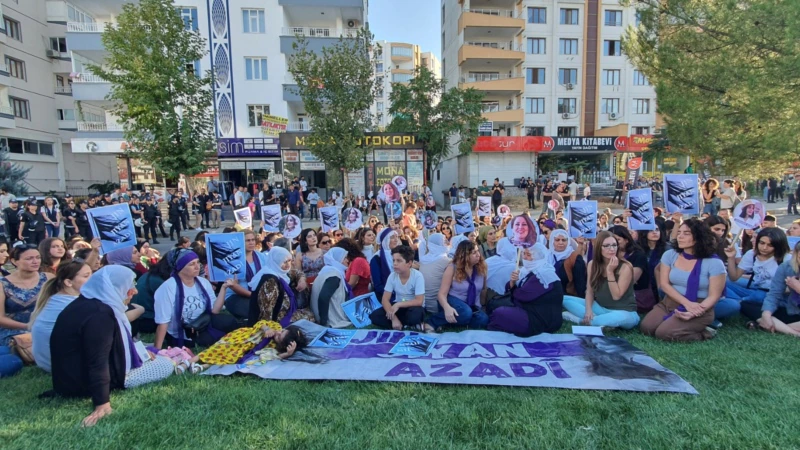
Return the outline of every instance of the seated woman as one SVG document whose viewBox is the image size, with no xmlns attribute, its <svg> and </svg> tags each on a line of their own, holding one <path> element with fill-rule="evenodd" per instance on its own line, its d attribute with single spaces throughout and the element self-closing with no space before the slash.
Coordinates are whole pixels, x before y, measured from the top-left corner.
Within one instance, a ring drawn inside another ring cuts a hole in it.
<svg viewBox="0 0 800 450">
<path fill-rule="evenodd" d="M 57 237 L 50 237 L 43 240 L 39 245 L 39 250 L 42 260 L 40 271 L 52 274 L 55 274 L 59 264 L 63 261 L 67 261 L 71 259 L 66 250 L 66 243 L 61 239 Z"/>
<path fill-rule="evenodd" d="M 481 307 L 486 301 L 487 289 L 486 285 L 487 267 L 478 245 L 470 241 L 463 241 L 458 245 L 453 262 L 445 269 L 438 295 L 439 309 L 437 313 L 429 317 L 425 326 L 425 332 L 433 332 L 449 325 L 460 326 L 466 326 L 472 329 L 484 329 L 488 323 L 488 317 Z"/>
<path fill-rule="evenodd" d="M 790 258 L 783 261 L 772 278 L 770 289 L 763 301 L 763 304 L 747 301 L 741 302 L 741 314 L 751 320 L 746 324 L 748 328 L 754 329 L 758 326 L 765 330 L 800 337 L 800 243 L 796 243 Z"/>
<path fill-rule="evenodd" d="M 245 280 L 241 281 L 235 279 L 231 280 L 230 286 L 227 292 L 225 302 L 226 310 L 239 320 L 242 321 L 248 318 L 251 307 L 251 292 L 248 288 L 248 284 L 254 279 L 254 275 L 260 271 L 266 262 L 266 255 L 256 251 L 257 239 L 255 232 L 249 228 L 243 231 L 245 241 L 246 273 Z"/>
<path fill-rule="evenodd" d="M 585 298 L 587 279 L 587 273 L 586 264 L 583 255 L 583 246 L 580 246 L 569 238 L 568 231 L 557 229 L 550 234 L 549 243 L 549 247 L 551 258 L 550 262 L 554 267 L 561 282 L 565 297 L 572 296 L 581 300 Z"/>
<path fill-rule="evenodd" d="M 20 334 L 27 333 L 31 314 L 33 313 L 38 296 L 45 282 L 54 276 L 49 273 L 39 273 L 41 262 L 40 254 L 36 245 L 27 244 L 12 248 L 9 259 L 17 270 L 5 277 L 0 278 L 0 346 L 7 346 L 12 337 Z"/>
<path fill-rule="evenodd" d="M 57 318 L 50 340 L 53 388 L 57 394 L 69 397 L 91 397 L 95 410 L 83 420 L 83 426 L 92 426 L 101 418 L 111 413 L 109 392 L 113 389 L 131 388 L 166 378 L 174 372 L 173 362 L 164 357 L 149 355 L 149 359 L 142 360 L 133 341 L 129 323 L 125 314 L 127 304 L 135 292 L 133 271 L 122 266 L 106 266 L 97 271 L 81 288 L 81 295 L 67 306 Z"/>
<path fill-rule="evenodd" d="M 134 336 L 138 333 L 155 333 L 156 329 L 155 316 L 155 293 L 166 280 L 170 278 L 173 269 L 170 265 L 170 261 L 174 261 L 176 253 L 181 250 L 172 249 L 143 275 L 138 279 L 136 284 L 137 292 L 134 296 L 131 303 L 142 307 L 143 311 L 141 315 L 132 326 L 134 331 Z"/>
<path fill-rule="evenodd" d="M 419 271 L 424 278 L 425 292 L 424 306 L 426 311 L 432 314 L 436 313 L 439 309 L 438 296 L 444 273 L 446 269 L 451 263 L 446 244 L 444 235 L 440 233 L 435 233 L 430 235 L 424 245 L 420 247 L 420 267 Z"/>
<path fill-rule="evenodd" d="M 289 275 L 292 265 L 292 254 L 283 247 L 275 246 L 267 255 L 261 270 L 253 277 L 248 286 L 252 293 L 248 321 L 248 326 L 253 326 L 260 321 L 267 321 L 278 322 L 282 326 L 287 326 L 291 323 L 304 319 L 315 322 L 314 314 L 308 308 L 300 308 L 297 303 L 296 293 L 291 286 L 291 281 Z"/>
<path fill-rule="evenodd" d="M 773 278 L 784 258 L 789 252 L 789 246 L 785 235 L 779 228 L 763 228 L 757 234 L 755 247 L 743 255 L 741 261 L 736 265 L 736 251 L 734 247 L 724 249 L 728 259 L 727 267 L 728 279 L 726 283 L 725 295 L 717 303 L 714 310 L 715 316 L 718 320 L 735 315 L 739 312 L 743 301 L 761 304 L 769 291 Z"/>
<path fill-rule="evenodd" d="M 425 314 L 423 309 L 425 289 L 425 282 L 420 272 L 412 268 L 414 251 L 410 246 L 398 246 L 392 250 L 393 270 L 386 283 L 381 300 L 382 307 L 377 309 L 370 314 L 370 318 L 373 324 L 379 328 L 400 330 L 404 327 L 413 327 L 419 331 Z"/>
<path fill-rule="evenodd" d="M 341 248 L 335 247 L 328 251 L 324 256 L 325 266 L 318 275 L 311 292 L 311 308 L 317 321 L 321 325 L 333 328 L 344 328 L 352 324 L 342 308 L 342 304 L 352 298 L 352 290 L 346 281 L 345 276 L 349 262 L 347 251 Z"/>
<path fill-rule="evenodd" d="M 392 262 L 392 250 L 400 245 L 400 238 L 396 231 L 390 228 L 386 228 L 381 231 L 379 236 L 380 244 L 380 249 L 375 255 L 370 262 L 370 267 L 373 290 L 378 298 L 381 299 L 383 295 L 385 285 L 392 272 L 393 263 Z"/>
<path fill-rule="evenodd" d="M 647 271 L 646 275 L 650 280 L 650 288 L 651 292 L 649 296 L 644 292 L 637 294 L 637 312 L 642 313 L 646 313 L 650 311 L 660 298 L 658 284 L 657 285 L 659 266 L 660 260 L 667 248 L 666 231 L 663 222 L 657 221 L 655 230 L 644 232 L 640 232 L 638 238 L 639 246 L 644 250 L 647 261 Z"/>
<path fill-rule="evenodd" d="M 197 254 L 188 249 L 180 249 L 168 255 L 175 261 L 170 263 L 173 268 L 172 276 L 157 289 L 154 299 L 155 319 L 157 326 L 154 343 L 155 348 L 162 349 L 165 343 L 169 346 L 180 347 L 185 345 L 191 347 L 198 345 L 205 347 L 210 346 L 226 333 L 237 329 L 237 321 L 232 315 L 221 314 L 227 289 L 231 284 L 230 280 L 225 282 L 213 303 L 214 290 L 209 281 L 200 277 L 200 264 Z"/>
<path fill-rule="evenodd" d="M 639 247 L 637 239 L 639 233 L 635 231 L 630 231 L 624 226 L 614 225 L 609 230 L 615 238 L 618 244 L 618 249 L 617 258 L 626 260 L 632 265 L 633 271 L 633 287 L 637 305 L 648 305 L 653 306 L 657 303 L 652 295 L 652 291 L 649 276 L 647 275 L 648 269 L 648 259 L 644 251 Z M 635 237 L 631 234 L 637 233 Z"/>
<path fill-rule="evenodd" d="M 354 239 L 350 238 L 343 238 L 336 243 L 335 247 L 343 249 L 347 251 L 347 258 L 350 262 L 345 275 L 348 284 L 351 288 L 353 297 L 361 296 L 370 292 L 370 283 L 371 279 L 370 266 L 360 249 L 360 247 Z"/>
<path fill-rule="evenodd" d="M 81 288 L 92 274 L 91 268 L 83 262 L 71 261 L 60 264 L 55 277 L 44 284 L 37 301 L 36 306 L 31 318 L 32 349 L 36 365 L 47 372 L 51 371 L 50 337 L 54 326 L 59 315 L 80 293 Z"/>
<path fill-rule="evenodd" d="M 634 295 L 633 268 L 630 262 L 618 257 L 618 241 L 610 231 L 604 231 L 597 234 L 594 248 L 599 250 L 588 264 L 589 281 L 587 285 L 585 301 L 572 297 L 564 297 L 564 307 L 568 312 L 563 315 L 574 323 L 582 323 L 588 325 L 604 327 L 616 327 L 624 329 L 634 328 L 639 322 L 639 317 L 636 311 L 636 300 Z"/>
<path fill-rule="evenodd" d="M 512 244 L 508 238 L 501 238 L 497 244 L 497 255 L 486 259 L 487 269 L 487 299 L 504 294 L 512 272 L 517 269 L 517 248 Z"/>
<path fill-rule="evenodd" d="M 319 273 L 325 265 L 324 260 L 325 252 L 318 246 L 319 240 L 317 234 L 313 229 L 307 228 L 302 231 L 299 237 L 299 251 L 295 251 L 294 267 L 301 276 L 296 287 L 298 291 L 306 300 L 298 301 L 302 306 L 306 304 L 310 294 L 309 293 Z"/>
<path fill-rule="evenodd" d="M 488 330 L 493 331 L 503 331 L 523 337 L 532 336 L 543 333 L 555 333 L 562 325 L 563 291 L 560 281 L 553 267 L 548 261 L 548 250 L 541 244 L 537 244 L 532 247 L 522 251 L 523 268 L 519 270 L 513 270 L 505 291 L 511 294 L 511 306 L 499 306 L 491 312 Z"/>
<path fill-rule="evenodd" d="M 725 267 L 721 260 L 714 258 L 717 239 L 702 220 L 690 219 L 681 224 L 678 228 L 676 241 L 672 245 L 672 249 L 665 252 L 661 260 L 661 268 L 659 272 L 659 286 L 666 296 L 642 321 L 640 327 L 643 334 L 663 340 L 688 342 L 711 339 L 715 334 L 707 328 L 714 321 L 714 306 L 723 294 L 725 282 Z"/>
<path fill-rule="evenodd" d="M 139 274 L 135 270 L 136 265 L 139 264 L 141 256 L 136 246 L 131 246 L 112 251 L 108 253 L 103 257 L 104 261 L 104 265 L 119 265 L 131 269 L 135 273 L 138 279 Z"/>
</svg>

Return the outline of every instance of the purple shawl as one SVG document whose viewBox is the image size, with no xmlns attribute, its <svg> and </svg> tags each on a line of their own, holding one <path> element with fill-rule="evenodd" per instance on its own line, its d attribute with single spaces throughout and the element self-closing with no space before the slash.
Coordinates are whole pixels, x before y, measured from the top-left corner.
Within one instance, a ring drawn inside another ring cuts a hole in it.
<svg viewBox="0 0 800 450">
<path fill-rule="evenodd" d="M 697 295 L 699 287 L 702 264 L 702 259 L 699 259 L 694 255 L 687 254 L 685 251 L 680 254 L 687 260 L 698 260 L 695 264 L 687 279 L 687 284 L 684 296 L 690 301 L 696 303 L 698 299 Z M 682 312 L 686 312 L 686 308 L 682 305 L 675 309 Z M 669 319 L 674 313 L 674 311 L 664 316 L 664 320 Z M 712 255 L 712 258 L 718 258 L 718 255 Z"/>
<path fill-rule="evenodd" d="M 184 303 L 184 288 L 183 283 L 177 273 L 173 273 L 172 277 L 176 283 L 175 311 L 173 315 L 172 321 L 177 322 L 178 328 L 179 330 L 183 330 L 184 326 L 183 325 L 182 314 Z M 204 288 L 197 277 L 195 277 L 195 284 L 203 297 L 206 304 L 205 313 L 211 314 L 212 308 L 212 303 L 209 295 Z M 222 337 L 221 333 L 213 328 L 209 322 L 208 331 L 217 338 Z M 176 346 L 181 348 L 184 344 L 184 333 L 179 333 Z"/>
</svg>

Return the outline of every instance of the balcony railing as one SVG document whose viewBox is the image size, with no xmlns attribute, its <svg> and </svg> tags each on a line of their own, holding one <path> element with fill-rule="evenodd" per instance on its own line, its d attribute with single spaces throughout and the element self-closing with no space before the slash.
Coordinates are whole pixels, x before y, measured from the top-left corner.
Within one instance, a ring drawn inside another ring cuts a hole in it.
<svg viewBox="0 0 800 450">
<path fill-rule="evenodd" d="M 78 131 L 93 132 L 104 132 L 109 131 L 114 132 L 119 131 L 123 131 L 123 128 L 121 124 L 114 123 L 98 122 L 85 122 L 81 121 L 77 123 L 77 127 Z"/>
<path fill-rule="evenodd" d="M 12 107 L 8 105 L 0 105 L 0 113 L 8 115 L 14 115 L 14 112 Z"/>
<path fill-rule="evenodd" d="M 97 75 L 89 73 L 78 73 L 73 79 L 73 83 L 108 83 L 108 81 Z"/>
<path fill-rule="evenodd" d="M 337 38 L 341 36 L 346 37 L 356 37 L 358 29 L 352 28 L 346 28 L 342 29 L 336 28 L 314 27 L 284 27 L 282 30 L 282 35 L 287 36 L 294 36 L 296 35 L 308 37 L 323 37 L 327 38 L 330 37 Z"/>
<path fill-rule="evenodd" d="M 104 32 L 106 28 L 114 27 L 114 24 L 109 22 L 67 22 L 67 32 L 84 33 L 100 33 Z"/>
<path fill-rule="evenodd" d="M 310 131 L 311 127 L 310 122 L 306 121 L 301 122 L 295 121 L 291 122 L 288 122 L 287 129 L 289 131 Z"/>
<path fill-rule="evenodd" d="M 514 10 L 492 9 L 464 9 L 464 12 L 468 12 L 494 16 L 514 18 L 518 18 L 519 14 Z"/>
<path fill-rule="evenodd" d="M 513 78 L 519 78 L 524 76 L 522 74 L 504 73 L 475 73 L 473 74 L 462 74 L 460 78 L 460 82 L 465 83 L 483 82 L 490 81 L 503 80 Z"/>
<path fill-rule="evenodd" d="M 58 85 L 54 87 L 54 92 L 57 94 L 71 94 L 72 92 L 72 86 L 70 85 L 58 86 Z"/>
<path fill-rule="evenodd" d="M 495 42 L 465 42 L 464 45 L 468 46 L 488 48 L 502 50 L 519 51 L 524 52 L 526 48 L 525 45 L 518 45 L 511 42 L 503 42 L 499 43 Z"/>
</svg>

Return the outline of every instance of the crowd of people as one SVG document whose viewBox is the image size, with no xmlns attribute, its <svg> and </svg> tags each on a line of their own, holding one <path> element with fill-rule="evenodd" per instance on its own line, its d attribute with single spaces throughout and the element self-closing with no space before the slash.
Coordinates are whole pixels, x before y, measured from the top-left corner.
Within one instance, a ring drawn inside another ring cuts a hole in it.
<svg viewBox="0 0 800 450">
<path fill-rule="evenodd" d="M 459 328 L 484 329 L 524 336 L 558 332 L 564 321 L 593 326 L 640 330 L 643 334 L 667 341 L 700 341 L 713 338 L 723 321 L 739 313 L 748 319 L 746 326 L 800 337 L 800 243 L 790 249 L 787 236 L 800 236 L 800 219 L 785 231 L 776 226 L 774 217 L 767 216 L 760 229 L 733 231 L 730 209 L 723 202 L 690 219 L 656 209 L 655 230 L 637 231 L 628 228 L 629 211 L 615 216 L 608 210 L 599 214 L 596 239 L 571 238 L 561 208 L 534 218 L 529 211 L 513 216 L 474 216 L 474 231 L 458 233 L 452 217 L 439 217 L 434 226 L 423 227 L 422 212 L 436 207 L 427 204 L 428 195 L 399 194 L 403 207 L 400 219 L 383 218 L 367 206 L 362 227 L 324 232 L 319 228 L 304 228 L 296 239 L 258 229 L 224 228 L 223 233 L 243 232 L 247 265 L 245 278 L 214 283 L 209 280 L 204 230 L 191 239 L 179 235 L 175 246 L 163 255 L 150 246 L 156 237 L 144 231 L 135 245 L 101 255 L 101 242 L 78 225 L 76 233 L 61 239 L 55 228 L 35 237 L 21 232 L 0 243 L 0 266 L 14 268 L 0 277 L 0 376 L 10 376 L 21 370 L 23 356 L 53 376 L 53 394 L 91 398 L 95 409 L 82 422 L 90 426 L 111 412 L 109 391 L 158 381 L 177 373 L 197 373 L 214 364 L 258 364 L 304 352 L 310 341 L 294 323 L 303 318 L 334 329 L 353 325 L 342 307 L 347 300 L 373 292 L 381 305 L 368 316 L 376 328 L 436 333 Z M 40 216 L 47 226 L 66 217 L 46 201 Z M 213 210 L 218 193 L 213 191 L 208 205 Z M 503 192 L 496 182 L 488 196 Z M 181 203 L 181 196 L 175 194 L 169 202 Z M 206 200 L 202 191 L 193 199 Z M 735 192 L 735 183 L 724 183 Z"/>
</svg>

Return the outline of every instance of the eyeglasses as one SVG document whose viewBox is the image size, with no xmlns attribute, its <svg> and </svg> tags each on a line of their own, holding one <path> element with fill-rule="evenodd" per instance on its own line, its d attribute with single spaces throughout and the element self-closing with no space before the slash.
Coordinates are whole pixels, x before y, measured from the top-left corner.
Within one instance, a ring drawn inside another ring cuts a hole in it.
<svg viewBox="0 0 800 450">
<path fill-rule="evenodd" d="M 602 248 L 607 249 L 614 249 L 618 248 L 618 244 L 604 244 L 603 243 Z"/>
<path fill-rule="evenodd" d="M 324 240 L 320 242 L 320 245 L 331 245 L 331 241 L 329 240 Z"/>
</svg>

